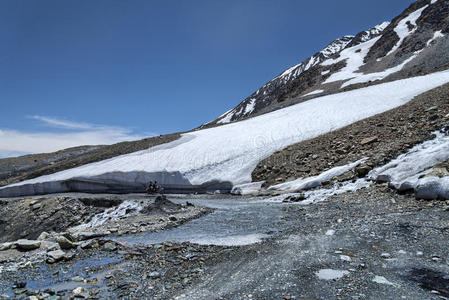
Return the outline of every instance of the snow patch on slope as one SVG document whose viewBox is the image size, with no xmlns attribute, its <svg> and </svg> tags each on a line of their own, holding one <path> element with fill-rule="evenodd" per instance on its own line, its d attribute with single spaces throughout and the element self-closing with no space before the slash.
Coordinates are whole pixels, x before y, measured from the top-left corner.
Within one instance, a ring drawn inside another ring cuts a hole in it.
<svg viewBox="0 0 449 300">
<path fill-rule="evenodd" d="M 410 62 L 417 57 L 417 55 L 422 51 L 419 51 L 399 65 L 398 66 L 387 69 L 381 72 L 370 73 L 366 74 L 362 74 L 358 73 L 356 77 L 343 83 L 342 88 L 343 88 L 350 85 L 359 83 L 363 83 L 371 81 L 381 80 L 392 74 L 393 74 L 402 70 L 404 66 Z"/>
<path fill-rule="evenodd" d="M 441 30 L 437 31 L 436 31 L 433 36 L 427 43 L 427 47 L 428 47 L 436 40 L 445 36 L 442 32 Z"/>
<path fill-rule="evenodd" d="M 364 59 L 373 45 L 381 38 L 377 37 L 368 41 L 344 50 L 341 52 L 339 57 L 335 59 L 328 59 L 321 64 L 324 66 L 329 66 L 338 63 L 342 61 L 346 61 L 346 66 L 339 71 L 333 74 L 328 78 L 326 80 L 323 84 L 350 79 L 361 75 L 356 73 L 360 67 L 364 65 Z"/>
<path fill-rule="evenodd" d="M 386 56 L 390 55 L 391 54 L 397 50 L 402 44 L 405 39 L 406 38 L 410 35 L 414 33 L 417 29 L 416 22 L 419 18 L 424 10 L 429 6 L 427 5 L 415 11 L 410 14 L 405 18 L 402 19 L 395 28 L 394 30 L 399 37 L 399 40 L 387 54 Z M 408 24 L 412 25 L 413 29 L 409 30 L 409 26 Z"/>
<path fill-rule="evenodd" d="M 251 101 L 246 105 L 244 112 L 244 114 L 248 114 L 252 112 L 253 111 L 255 107 L 255 103 L 256 99 L 254 98 L 253 98 L 249 100 Z"/>
</svg>

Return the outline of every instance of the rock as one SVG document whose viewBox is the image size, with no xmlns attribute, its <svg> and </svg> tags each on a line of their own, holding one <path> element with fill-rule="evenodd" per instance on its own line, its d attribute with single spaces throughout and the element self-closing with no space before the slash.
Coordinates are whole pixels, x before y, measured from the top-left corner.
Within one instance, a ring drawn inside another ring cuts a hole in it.
<svg viewBox="0 0 449 300">
<path fill-rule="evenodd" d="M 82 287 L 79 287 L 75 288 L 73 291 L 72 289 L 72 293 L 74 296 L 81 295 L 83 292 L 84 294 L 84 288 Z"/>
<path fill-rule="evenodd" d="M 174 222 L 178 220 L 177 219 L 175 216 L 171 215 L 169 216 L 169 220 Z"/>
<path fill-rule="evenodd" d="M 391 255 L 388 253 L 383 253 L 382 252 L 381 257 L 385 259 L 391 258 Z"/>
<path fill-rule="evenodd" d="M 376 182 L 379 183 L 386 183 L 391 181 L 391 176 L 389 175 L 382 174 L 378 176 L 377 175 Z"/>
<path fill-rule="evenodd" d="M 13 288 L 16 289 L 22 289 L 26 287 L 27 283 L 24 281 L 18 281 L 14 282 Z"/>
<path fill-rule="evenodd" d="M 72 242 L 65 237 L 63 236 L 56 236 L 55 239 L 57 243 L 58 243 L 61 248 L 62 249 L 66 250 L 74 248 L 75 246 Z"/>
<path fill-rule="evenodd" d="M 79 244 L 79 246 L 83 249 L 89 249 L 93 247 L 97 244 L 97 241 L 95 240 L 87 240 L 89 241 L 85 241 Z"/>
<path fill-rule="evenodd" d="M 437 177 L 441 178 L 449 176 L 449 171 L 445 168 L 439 167 L 435 167 L 437 168 L 433 168 L 431 172 L 425 175 L 424 177 Z"/>
<path fill-rule="evenodd" d="M 117 250 L 117 246 L 116 244 L 111 242 L 108 242 L 103 245 L 103 249 L 107 251 L 113 251 Z"/>
<path fill-rule="evenodd" d="M 37 203 L 31 206 L 32 211 L 33 210 L 37 210 L 40 209 L 42 205 L 40 204 L 42 203 Z"/>
<path fill-rule="evenodd" d="M 61 250 L 55 250 L 47 253 L 47 262 L 50 263 L 54 263 L 60 261 L 65 258 L 65 252 Z"/>
<path fill-rule="evenodd" d="M 40 202 L 38 201 L 40 200 L 33 200 L 29 202 L 29 205 L 30 207 Z"/>
<path fill-rule="evenodd" d="M 109 234 L 106 232 L 89 232 L 85 231 L 87 232 L 82 232 L 78 233 L 75 237 L 80 241 L 87 240 L 99 237 L 103 237 Z"/>
<path fill-rule="evenodd" d="M 40 247 L 41 243 L 41 241 L 33 240 L 21 239 L 16 242 L 17 247 L 22 250 L 28 251 L 36 249 Z"/>
<path fill-rule="evenodd" d="M 364 139 L 359 143 L 362 145 L 367 145 L 378 141 L 378 137 L 376 136 L 371 136 L 373 137 L 369 137 Z"/>
<path fill-rule="evenodd" d="M 65 256 L 65 260 L 70 260 L 74 258 L 75 257 L 75 253 L 73 252 L 68 252 L 70 253 L 66 253 Z"/>
<path fill-rule="evenodd" d="M 361 165 L 355 168 L 355 171 L 357 175 L 357 177 L 362 178 L 366 176 L 372 168 L 364 164 Z"/>
<path fill-rule="evenodd" d="M 38 236 L 37 240 L 42 241 L 47 239 L 51 237 L 51 235 L 47 232 L 43 231 L 45 232 L 43 232 Z"/>
<path fill-rule="evenodd" d="M 161 276 L 159 272 L 150 272 L 148 276 L 153 279 L 160 278 Z"/>
<path fill-rule="evenodd" d="M 83 282 L 84 280 L 84 278 L 80 276 L 74 276 L 76 277 L 72 277 L 71 280 L 77 282 Z"/>
<path fill-rule="evenodd" d="M 43 241 L 41 241 L 41 243 L 40 248 L 45 250 L 47 251 L 60 250 L 60 247 L 58 243 L 45 240 Z"/>
<path fill-rule="evenodd" d="M 11 249 L 12 245 L 14 244 L 10 242 L 8 242 L 0 244 L 0 251 L 3 251 Z"/>
</svg>

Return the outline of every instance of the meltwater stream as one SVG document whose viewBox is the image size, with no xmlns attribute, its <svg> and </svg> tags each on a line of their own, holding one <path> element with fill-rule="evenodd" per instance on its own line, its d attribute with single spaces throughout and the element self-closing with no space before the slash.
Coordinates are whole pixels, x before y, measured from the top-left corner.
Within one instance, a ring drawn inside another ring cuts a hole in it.
<svg viewBox="0 0 449 300">
<path fill-rule="evenodd" d="M 283 230 L 287 226 L 287 222 L 284 218 L 286 205 L 278 203 L 268 203 L 260 198 L 241 198 L 226 196 L 216 197 L 218 196 L 201 196 L 167 197 L 171 201 L 180 204 L 185 204 L 187 200 L 197 206 L 203 206 L 215 209 L 212 213 L 186 223 L 178 227 L 171 229 L 158 232 L 150 232 L 117 237 L 112 238 L 115 240 L 132 244 L 155 244 L 165 242 L 190 242 L 200 244 L 224 245 L 228 246 L 235 245 L 245 245 L 258 242 L 265 238 L 276 234 Z"/>
</svg>

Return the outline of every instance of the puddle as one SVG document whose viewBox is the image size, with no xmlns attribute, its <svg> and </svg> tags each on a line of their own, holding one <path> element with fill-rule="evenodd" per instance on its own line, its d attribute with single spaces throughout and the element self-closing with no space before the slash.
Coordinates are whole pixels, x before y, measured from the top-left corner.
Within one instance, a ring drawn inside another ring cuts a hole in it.
<svg viewBox="0 0 449 300">
<path fill-rule="evenodd" d="M 104 268 L 121 262 L 122 257 L 118 255 L 106 256 L 94 255 L 96 256 L 77 260 L 74 264 L 70 266 L 46 265 L 45 263 L 34 269 L 27 269 L 21 270 L 21 274 L 17 277 L 17 281 L 22 281 L 26 282 L 26 288 L 33 291 L 40 290 L 51 289 L 56 292 L 61 291 L 72 290 L 78 287 L 91 287 L 95 286 L 99 287 L 105 283 L 102 283 L 104 276 L 102 273 Z M 98 280 L 90 282 L 92 283 L 78 282 L 71 279 L 77 276 L 88 279 L 96 278 Z M 0 284 L 0 293 L 4 293 L 10 297 L 14 297 L 14 292 L 10 287 L 2 290 L 2 286 Z M 88 270 L 92 271 L 99 270 L 95 273 L 87 272 Z"/>
</svg>

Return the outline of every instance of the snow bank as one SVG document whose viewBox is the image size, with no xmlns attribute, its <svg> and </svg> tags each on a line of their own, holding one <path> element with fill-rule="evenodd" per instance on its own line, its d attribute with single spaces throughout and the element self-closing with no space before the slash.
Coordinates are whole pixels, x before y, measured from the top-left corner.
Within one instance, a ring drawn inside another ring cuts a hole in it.
<svg viewBox="0 0 449 300">
<path fill-rule="evenodd" d="M 312 176 L 304 179 L 302 178 L 269 187 L 268 190 L 289 191 L 298 191 L 310 189 L 321 185 L 323 182 L 331 180 L 333 178 L 343 174 L 351 170 L 359 165 L 363 162 L 367 160 L 367 158 L 364 158 L 356 162 L 342 166 L 335 167 L 320 174 L 316 176 Z"/>
<path fill-rule="evenodd" d="M 415 146 L 406 153 L 399 156 L 387 164 L 381 167 L 375 169 L 368 174 L 368 177 L 374 180 L 388 182 L 397 189 L 402 190 L 413 188 L 417 185 L 420 176 L 430 172 L 432 167 L 437 164 L 445 161 L 449 159 L 449 136 L 446 135 L 440 132 L 435 132 L 436 137 L 433 139 Z"/>
<path fill-rule="evenodd" d="M 217 127 L 195 131 L 183 134 L 181 139 L 145 150 L 74 168 L 0 188 L 0 196 L 6 197 L 12 194 L 47 193 L 71 190 L 66 181 L 75 180 L 90 183 L 93 190 L 100 186 L 108 188 L 121 184 L 126 186 L 132 184 L 143 186 L 143 182 L 153 178 L 163 185 L 171 185 L 189 190 L 198 185 L 214 186 L 212 190 L 221 189 L 230 191 L 233 186 L 251 182 L 251 173 L 260 161 L 270 156 L 275 152 L 291 145 L 343 127 L 352 123 L 397 107 L 406 103 L 417 95 L 449 82 L 449 70 L 422 76 L 377 85 L 342 93 L 320 97 L 279 110 L 246 120 Z"/>
<path fill-rule="evenodd" d="M 432 171 L 432 167 L 439 163 L 449 160 L 449 136 L 439 132 L 435 132 L 436 137 L 432 140 L 427 141 L 412 148 L 406 153 L 399 156 L 387 164 L 372 171 L 367 175 L 370 179 L 382 182 L 389 182 L 391 186 L 400 191 L 415 190 L 416 197 L 420 199 L 449 199 L 449 177 L 437 178 L 439 177 L 423 177 Z"/>
<path fill-rule="evenodd" d="M 237 185 L 233 187 L 232 191 L 231 189 L 231 194 L 240 195 L 246 195 L 257 194 L 260 190 L 264 181 L 260 182 L 255 182 Z"/>
</svg>

